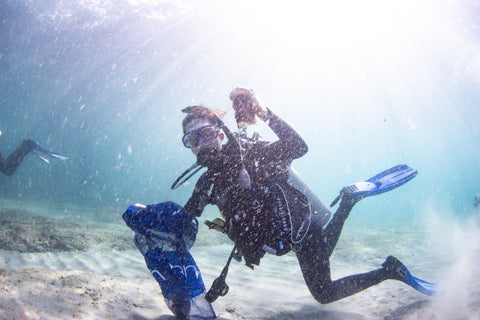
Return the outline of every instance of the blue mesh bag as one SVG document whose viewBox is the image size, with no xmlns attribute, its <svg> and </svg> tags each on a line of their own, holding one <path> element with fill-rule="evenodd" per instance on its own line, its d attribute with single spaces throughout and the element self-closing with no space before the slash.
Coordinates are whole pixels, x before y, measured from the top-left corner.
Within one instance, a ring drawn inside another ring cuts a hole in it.
<svg viewBox="0 0 480 320">
<path fill-rule="evenodd" d="M 178 318 L 187 318 L 214 319 L 216 316 L 212 307 L 205 299 L 205 286 L 199 269 L 189 250 L 194 244 L 198 230 L 198 221 L 182 207 L 174 202 L 165 202 L 160 204 L 149 205 L 144 208 L 139 209 L 135 206 L 129 206 L 123 215 L 124 222 L 135 232 L 134 240 L 137 247 L 143 255 L 148 268 L 160 286 L 167 305 Z"/>
</svg>

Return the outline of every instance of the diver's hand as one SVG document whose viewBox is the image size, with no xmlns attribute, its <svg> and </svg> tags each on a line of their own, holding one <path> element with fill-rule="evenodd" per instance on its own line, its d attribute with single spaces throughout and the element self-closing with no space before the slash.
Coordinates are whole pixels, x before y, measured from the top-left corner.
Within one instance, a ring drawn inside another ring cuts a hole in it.
<svg viewBox="0 0 480 320">
<path fill-rule="evenodd" d="M 340 192 L 340 193 L 331 204 L 330 207 L 331 207 L 335 206 L 338 201 L 341 200 L 340 205 L 340 207 L 344 209 L 346 208 L 350 209 L 359 201 L 363 198 L 361 194 L 358 194 L 354 195 L 348 188 L 344 187 Z"/>
<path fill-rule="evenodd" d="M 235 111 L 235 116 L 238 126 L 242 127 L 249 124 L 253 124 L 257 122 L 257 117 L 263 119 L 267 114 L 267 110 L 265 106 L 260 102 L 253 89 L 250 89 L 242 87 L 235 87 L 230 94 L 230 98 L 233 104 L 232 106 Z"/>
<path fill-rule="evenodd" d="M 347 188 L 343 188 L 340 193 L 341 194 L 341 198 L 340 207 L 342 209 L 348 208 L 349 209 L 354 208 L 352 207 L 364 197 L 360 194 L 352 194 Z"/>
</svg>

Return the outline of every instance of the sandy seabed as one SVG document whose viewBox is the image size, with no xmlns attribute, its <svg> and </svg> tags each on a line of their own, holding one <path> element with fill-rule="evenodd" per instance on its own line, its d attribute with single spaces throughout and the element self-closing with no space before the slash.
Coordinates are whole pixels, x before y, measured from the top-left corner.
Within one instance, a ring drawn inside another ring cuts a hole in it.
<svg viewBox="0 0 480 320">
<path fill-rule="evenodd" d="M 331 261 L 333 279 L 378 268 L 389 254 L 395 255 L 405 263 L 414 275 L 439 285 L 439 294 L 433 297 L 426 296 L 397 281 L 387 281 L 351 297 L 326 305 L 321 305 L 313 299 L 305 285 L 294 253 L 279 257 L 267 255 L 253 271 L 240 263 L 232 262 L 227 280 L 231 291 L 224 297 L 220 297 L 213 305 L 219 319 L 470 319 L 480 319 L 480 235 L 478 221 L 459 221 L 447 218 L 435 219 L 436 212 L 426 212 L 437 224 L 428 223 L 431 229 L 420 226 L 416 229 L 406 228 L 401 230 L 366 228 L 347 224 Z M 149 273 L 141 255 L 133 246 L 132 233 L 121 221 L 88 225 L 44 216 L 41 210 L 10 208 L 3 201 L 0 217 L 0 319 L 175 319 L 164 302 L 158 285 Z M 222 269 L 231 249 L 224 236 L 202 227 L 192 252 L 201 270 L 205 283 L 208 288 Z"/>
</svg>

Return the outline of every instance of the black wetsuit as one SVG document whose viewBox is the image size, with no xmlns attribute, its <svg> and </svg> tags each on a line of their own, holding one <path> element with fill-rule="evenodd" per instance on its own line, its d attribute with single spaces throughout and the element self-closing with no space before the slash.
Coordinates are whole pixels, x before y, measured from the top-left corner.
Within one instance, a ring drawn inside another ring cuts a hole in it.
<svg viewBox="0 0 480 320">
<path fill-rule="evenodd" d="M 332 281 L 330 272 L 329 259 L 340 235 L 344 223 L 353 205 L 348 205 L 348 201 L 343 201 L 329 224 L 323 230 L 320 218 L 315 214 L 311 214 L 309 203 L 305 196 L 286 182 L 288 176 L 287 169 L 293 159 L 303 156 L 308 150 L 304 140 L 285 122 L 268 110 L 266 122 L 280 139 L 274 142 L 259 141 L 242 145 L 243 163 L 240 157 L 239 139 L 229 138 L 219 157 L 207 165 L 208 169 L 199 179 L 192 195 L 184 208 L 195 216 L 200 216 L 207 203 L 217 205 L 224 216 L 226 232 L 235 243 L 247 265 L 258 264 L 266 251 L 279 255 L 295 250 L 306 284 L 316 300 L 322 303 L 329 303 L 359 292 L 388 278 L 387 272 L 382 268 L 369 273 L 350 276 L 340 280 Z M 239 174 L 243 165 L 251 177 L 252 187 L 247 189 L 239 184 Z"/>
<path fill-rule="evenodd" d="M 24 158 L 28 153 L 34 149 L 35 143 L 31 140 L 24 140 L 22 144 L 5 160 L 0 153 L 0 172 L 8 176 L 12 176 L 21 163 Z"/>
</svg>

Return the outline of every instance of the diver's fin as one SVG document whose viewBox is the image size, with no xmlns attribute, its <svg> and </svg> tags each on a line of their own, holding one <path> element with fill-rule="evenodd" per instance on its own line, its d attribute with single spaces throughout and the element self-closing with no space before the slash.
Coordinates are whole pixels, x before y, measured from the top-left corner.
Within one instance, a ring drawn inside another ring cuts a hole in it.
<svg viewBox="0 0 480 320">
<path fill-rule="evenodd" d="M 66 160 L 70 158 L 67 157 L 47 150 L 42 147 L 39 143 L 34 140 L 30 140 L 34 143 L 34 146 L 32 152 L 35 155 L 39 158 L 49 164 L 49 160 L 42 155 L 45 155 L 50 156 L 50 157 L 62 160 Z"/>
<path fill-rule="evenodd" d="M 412 277 L 408 284 L 415 288 L 418 291 L 423 293 L 427 295 L 432 295 L 436 293 L 437 289 L 436 284 L 428 282 L 424 280 L 412 276 Z"/>
<path fill-rule="evenodd" d="M 368 197 L 390 191 L 404 184 L 415 177 L 417 175 L 417 171 L 404 164 L 401 164 L 384 171 L 363 182 L 358 182 L 347 186 L 342 189 L 340 193 L 330 206 L 333 207 L 342 197 L 344 193 L 350 193 L 354 196 Z"/>
<path fill-rule="evenodd" d="M 68 160 L 69 158 L 65 156 L 52 152 L 48 153 L 49 156 L 53 158 L 56 158 L 62 160 Z"/>
<path fill-rule="evenodd" d="M 32 153 L 41 160 L 47 163 L 49 163 L 49 161 L 46 157 L 45 158 L 43 154 L 36 150 L 32 150 Z"/>
<path fill-rule="evenodd" d="M 406 266 L 393 256 L 389 256 L 386 260 L 382 265 L 382 267 L 393 274 L 394 278 L 407 284 L 416 290 L 424 294 L 428 295 L 432 295 L 437 292 L 437 288 L 435 284 L 426 281 L 413 276 L 409 271 Z"/>
</svg>

